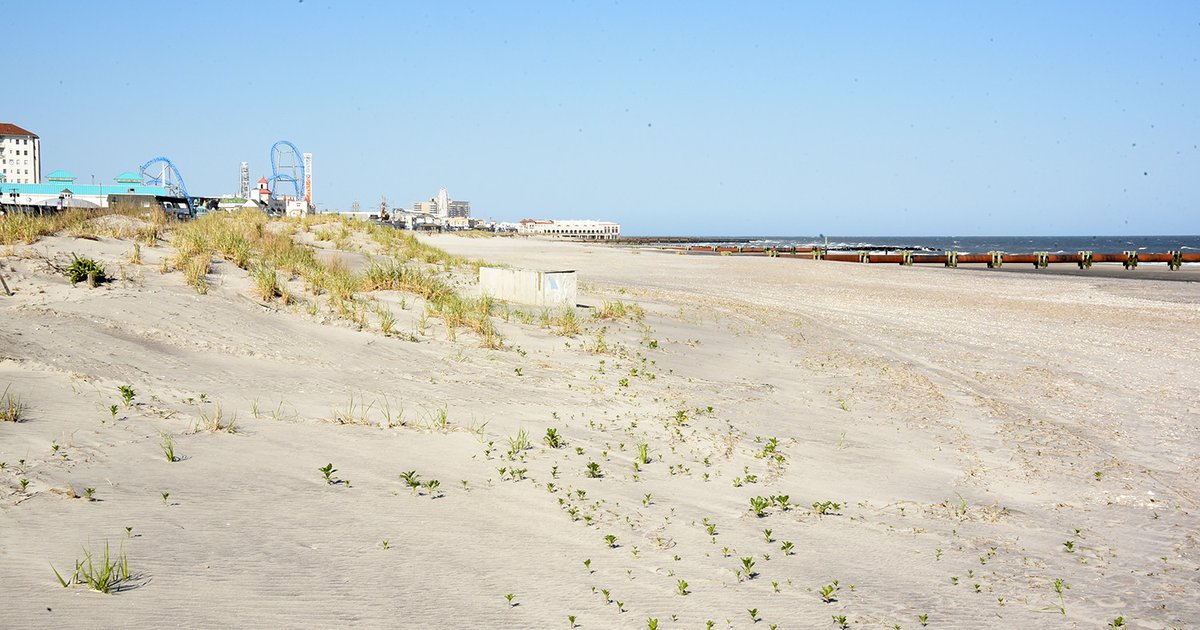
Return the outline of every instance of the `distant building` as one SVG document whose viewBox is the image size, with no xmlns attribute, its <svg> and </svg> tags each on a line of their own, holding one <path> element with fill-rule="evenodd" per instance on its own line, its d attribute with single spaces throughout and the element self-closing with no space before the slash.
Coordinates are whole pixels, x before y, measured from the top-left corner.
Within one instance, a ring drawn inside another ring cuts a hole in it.
<svg viewBox="0 0 1200 630">
<path fill-rule="evenodd" d="M 40 139 L 37 135 L 11 123 L 0 123 L 0 181 L 10 184 L 41 184 L 41 177 Z"/>
<path fill-rule="evenodd" d="M 412 213 L 430 215 L 441 219 L 458 218 L 470 218 L 470 201 L 451 200 L 445 187 L 441 187 L 436 196 L 428 201 L 417 201 L 412 204 Z"/>
<path fill-rule="evenodd" d="M 518 233 L 522 235 L 535 236 L 547 236 L 579 240 L 617 240 L 620 235 L 620 224 L 610 222 L 590 220 L 544 220 L 524 219 L 519 224 Z"/>
<path fill-rule="evenodd" d="M 0 202 L 9 206 L 46 209 L 111 207 L 115 205 L 144 208 L 161 208 L 165 210 L 176 212 L 186 209 L 186 203 L 182 198 L 174 197 L 162 186 L 148 186 L 143 184 L 141 176 L 132 172 L 124 172 L 112 179 L 114 183 L 78 184 L 74 175 L 64 170 L 55 170 L 46 177 L 47 183 L 5 183 L 0 190 Z"/>
</svg>

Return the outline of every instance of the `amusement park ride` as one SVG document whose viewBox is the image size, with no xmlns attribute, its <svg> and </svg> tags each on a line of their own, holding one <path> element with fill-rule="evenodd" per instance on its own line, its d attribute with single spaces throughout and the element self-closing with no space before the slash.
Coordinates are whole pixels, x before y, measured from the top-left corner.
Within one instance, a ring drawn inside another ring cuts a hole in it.
<svg viewBox="0 0 1200 630">
<path fill-rule="evenodd" d="M 269 190 L 268 211 L 282 213 L 303 215 L 312 211 L 312 154 L 300 152 L 292 142 L 282 139 L 271 146 L 270 155 L 272 174 L 267 180 Z M 215 208 L 215 200 L 193 198 L 188 192 L 180 171 L 167 157 L 160 156 L 152 159 L 141 165 L 139 171 L 144 185 L 164 187 L 169 195 L 185 201 L 189 214 L 195 215 L 197 211 L 203 208 L 205 201 L 212 201 Z M 247 187 L 243 182 L 243 190 Z"/>
</svg>

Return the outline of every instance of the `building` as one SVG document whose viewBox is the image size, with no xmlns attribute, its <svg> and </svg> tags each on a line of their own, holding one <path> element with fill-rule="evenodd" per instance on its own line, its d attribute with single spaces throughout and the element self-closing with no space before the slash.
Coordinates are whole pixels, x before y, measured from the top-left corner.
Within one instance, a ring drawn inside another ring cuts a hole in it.
<svg viewBox="0 0 1200 630">
<path fill-rule="evenodd" d="M 189 212 L 184 198 L 172 196 L 164 186 L 145 186 L 139 174 L 126 172 L 116 176 L 111 183 L 76 184 L 76 176 L 64 170 L 56 170 L 46 177 L 46 183 L 0 183 L 0 202 L 7 206 L 31 209 L 54 209 L 75 207 L 88 208 L 97 208 L 121 205 L 147 208 L 156 207 L 175 212 Z"/>
<path fill-rule="evenodd" d="M 617 240 L 620 236 L 620 224 L 610 222 L 590 220 L 544 220 L 524 219 L 519 224 L 518 233 L 527 236 L 548 236 L 552 237 L 591 241 L 602 240 Z"/>
<path fill-rule="evenodd" d="M 8 184 L 41 184 L 41 171 L 40 139 L 37 135 L 11 123 L 0 123 L 0 182 Z"/>
<path fill-rule="evenodd" d="M 470 218 L 470 201 L 451 200 L 445 187 L 441 187 L 435 197 L 427 201 L 417 201 L 412 204 L 412 213 L 430 215 L 441 219 L 458 218 Z"/>
</svg>

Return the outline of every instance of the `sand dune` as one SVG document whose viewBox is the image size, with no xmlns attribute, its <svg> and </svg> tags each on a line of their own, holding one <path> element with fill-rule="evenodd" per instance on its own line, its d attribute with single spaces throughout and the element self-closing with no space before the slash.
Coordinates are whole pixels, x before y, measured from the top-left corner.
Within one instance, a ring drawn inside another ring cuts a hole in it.
<svg viewBox="0 0 1200 630">
<path fill-rule="evenodd" d="M 171 246 L 142 247 L 142 264 L 128 263 L 130 240 L 57 236 L 15 247 L 0 263 L 14 295 L 0 298 L 0 385 L 28 406 L 21 422 L 0 422 L 0 567 L 0 625 L 11 628 L 80 625 L 231 627 L 568 628 L 645 628 L 651 617 L 663 628 L 834 627 L 838 615 L 852 628 L 931 627 L 1103 627 L 1120 615 L 1134 628 L 1185 628 L 1200 623 L 1197 558 L 1200 389 L 1193 366 L 1200 343 L 1200 285 L 851 265 L 762 258 L 703 257 L 555 242 L 429 236 L 427 241 L 454 254 L 519 266 L 579 271 L 582 333 L 570 338 L 496 312 L 503 347 L 488 350 L 469 332 L 449 341 L 444 323 L 422 320 L 423 300 L 392 290 L 373 295 L 397 315 L 394 336 L 340 319 L 295 281 L 296 303 L 262 302 L 247 272 L 226 261 L 214 262 L 208 294 L 198 295 L 177 272 L 159 273 Z M 60 586 L 54 576 L 106 542 L 128 556 L 131 588 L 109 595 Z M 119 280 L 93 289 L 71 285 L 42 262 L 70 252 L 100 259 Z M 602 320 L 592 315 L 605 300 L 640 306 L 645 315 Z M 399 477 L 408 470 L 441 486 L 413 492 Z M 367 263 L 364 240 L 341 257 L 356 267 Z M 788 496 L 757 516 L 751 498 Z M 180 461 L 167 462 L 159 445 L 170 434 Z M 446 275 L 470 294 L 467 267 Z M 553 449 L 542 438 L 552 427 L 566 443 Z M 633 467 L 640 443 L 648 444 L 649 462 Z M 521 429 L 530 447 L 508 454 Z M 124 384 L 136 393 L 126 408 L 117 389 Z M 235 431 L 210 430 L 217 413 Z M 297 234 L 332 256 L 332 244 Z M 838 582 L 828 603 L 818 591 Z M 328 484 L 318 467 L 335 466 Z"/>
</svg>

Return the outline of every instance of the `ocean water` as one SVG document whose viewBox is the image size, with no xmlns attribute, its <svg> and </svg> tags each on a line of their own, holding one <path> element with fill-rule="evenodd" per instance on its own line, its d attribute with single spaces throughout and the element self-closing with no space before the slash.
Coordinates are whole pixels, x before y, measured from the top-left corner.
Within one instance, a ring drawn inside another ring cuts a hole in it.
<svg viewBox="0 0 1200 630">
<path fill-rule="evenodd" d="M 1091 251 L 1097 253 L 1117 253 L 1127 251 L 1158 253 L 1173 251 L 1193 252 L 1200 251 L 1200 235 L 1090 236 L 1000 236 L 980 237 L 924 236 L 891 237 L 883 236 L 852 236 L 832 235 L 828 237 L 829 250 L 864 251 L 876 252 L 906 250 L 933 252 L 956 251 L 960 253 L 983 253 L 994 251 L 1018 254 L 1039 252 L 1062 253 L 1075 253 L 1079 251 Z M 825 245 L 825 239 L 819 236 L 755 237 L 732 237 L 698 237 L 692 240 L 692 244 L 779 246 L 787 247 Z"/>
</svg>

